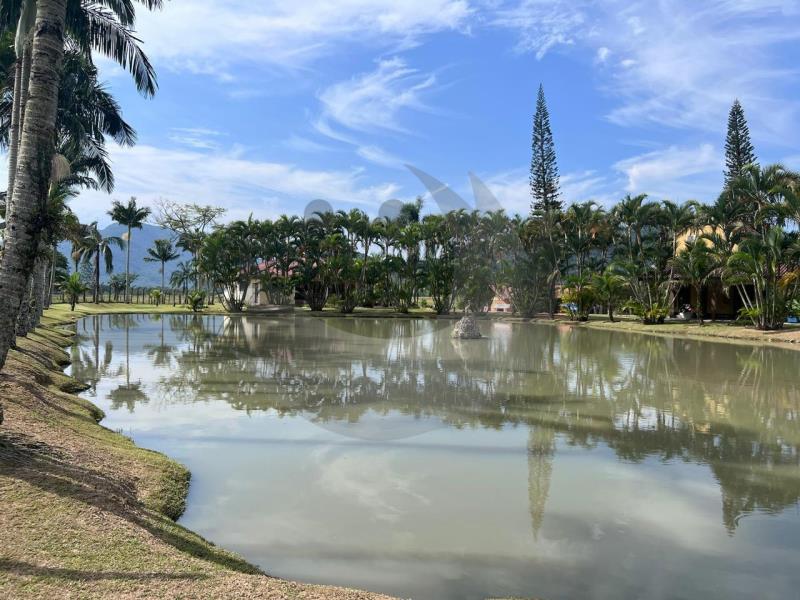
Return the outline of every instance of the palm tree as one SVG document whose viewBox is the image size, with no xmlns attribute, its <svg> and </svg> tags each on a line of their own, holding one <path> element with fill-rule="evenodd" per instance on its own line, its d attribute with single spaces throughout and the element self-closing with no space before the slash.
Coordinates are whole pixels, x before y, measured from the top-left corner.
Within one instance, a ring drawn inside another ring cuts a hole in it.
<svg viewBox="0 0 800 600">
<path fill-rule="evenodd" d="M 127 243 L 126 254 L 125 281 L 125 302 L 130 304 L 129 284 L 131 243 L 132 229 L 134 228 L 141 229 L 145 221 L 152 211 L 148 207 L 138 207 L 135 197 L 131 197 L 127 204 L 125 205 L 118 201 L 114 201 L 112 208 L 108 213 L 115 222 L 127 227 L 127 237 L 125 238 Z"/>
<path fill-rule="evenodd" d="M 704 307 L 702 291 L 716 267 L 713 253 L 706 244 L 706 240 L 702 238 L 698 240 L 688 241 L 683 249 L 672 258 L 671 264 L 674 274 L 694 290 L 697 298 L 697 313 L 700 325 L 704 323 Z"/>
<path fill-rule="evenodd" d="M 9 224 L 0 271 L 0 349 L 0 369 L 4 366 L 7 353 L 14 341 L 15 327 L 22 299 L 27 289 L 41 235 L 41 200 L 47 196 L 56 118 L 60 70 L 64 52 L 63 34 L 66 15 L 66 0 L 37 0 L 35 7 L 36 34 L 32 40 L 28 99 L 24 111 L 24 123 L 19 136 L 16 164 L 9 167 L 14 170 L 13 186 L 9 188 L 8 213 Z"/>
<path fill-rule="evenodd" d="M 741 175 L 729 185 L 743 207 L 746 227 L 758 232 L 764 237 L 772 227 L 783 224 L 786 217 L 791 217 L 791 207 L 796 206 L 797 189 L 800 184 L 800 174 L 790 171 L 780 164 L 774 164 L 763 167 L 753 164 L 743 167 Z"/>
<path fill-rule="evenodd" d="M 124 248 L 125 242 L 119 236 L 112 236 L 104 237 L 99 230 L 96 221 L 88 226 L 88 231 L 81 242 L 79 253 L 80 259 L 87 263 L 94 261 L 93 276 L 94 280 L 93 299 L 94 304 L 98 304 L 100 300 L 100 270 L 101 256 L 104 262 L 106 273 L 111 273 L 113 270 L 113 258 L 112 247 Z"/>
<path fill-rule="evenodd" d="M 193 260 L 177 262 L 176 268 L 172 273 L 170 279 L 171 286 L 181 289 L 183 296 L 186 297 L 188 292 L 188 286 L 193 281 L 196 276 L 196 270 Z"/>
<path fill-rule="evenodd" d="M 0 268 L 0 365 L 2 370 L 9 349 L 14 341 L 14 327 L 39 245 L 42 227 L 41 209 L 48 192 L 53 143 L 56 138 L 56 121 L 61 68 L 65 49 L 65 31 L 73 44 L 90 57 L 93 47 L 116 60 L 129 69 L 143 92 L 151 94 L 155 91 L 154 74 L 133 33 L 134 13 L 131 3 L 106 0 L 85 4 L 79 0 L 8 0 L 0 11 L 0 29 L 6 31 L 17 28 L 14 104 L 11 113 L 11 122 L 8 200 L 10 224 Z M 142 0 L 148 8 L 161 7 L 161 0 Z M 96 3 L 110 10 L 96 10 Z"/>
<path fill-rule="evenodd" d="M 599 274 L 595 274 L 592 280 L 592 287 L 597 301 L 606 306 L 608 317 L 610 322 L 615 322 L 614 311 L 624 291 L 625 283 L 623 278 L 609 269 L 604 272 Z"/>
<path fill-rule="evenodd" d="M 147 250 L 148 256 L 143 259 L 147 262 L 156 262 L 160 263 L 161 275 L 161 292 L 163 295 L 165 284 L 165 264 L 180 257 L 180 253 L 175 250 L 170 240 L 164 239 L 159 239 L 154 241 L 154 246 Z"/>
<path fill-rule="evenodd" d="M 86 287 L 81 280 L 79 273 L 72 273 L 62 285 L 62 288 L 65 294 L 69 299 L 71 311 L 73 311 L 80 295 L 86 290 Z"/>
</svg>

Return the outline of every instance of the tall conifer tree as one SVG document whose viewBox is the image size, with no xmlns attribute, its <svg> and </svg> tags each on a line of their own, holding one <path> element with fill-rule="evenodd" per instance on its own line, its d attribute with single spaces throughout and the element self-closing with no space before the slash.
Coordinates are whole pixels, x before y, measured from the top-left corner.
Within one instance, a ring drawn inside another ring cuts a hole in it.
<svg viewBox="0 0 800 600">
<path fill-rule="evenodd" d="M 756 163 L 757 159 L 750 138 L 749 130 L 742 106 L 736 98 L 729 112 L 727 133 L 725 147 L 725 184 L 729 183 L 741 174 L 742 168 L 751 163 Z"/>
<path fill-rule="evenodd" d="M 532 155 L 530 177 L 530 182 L 533 210 L 562 210 L 562 203 L 559 199 L 559 175 L 549 117 L 542 84 L 539 86 L 536 109 L 533 124 Z"/>
</svg>

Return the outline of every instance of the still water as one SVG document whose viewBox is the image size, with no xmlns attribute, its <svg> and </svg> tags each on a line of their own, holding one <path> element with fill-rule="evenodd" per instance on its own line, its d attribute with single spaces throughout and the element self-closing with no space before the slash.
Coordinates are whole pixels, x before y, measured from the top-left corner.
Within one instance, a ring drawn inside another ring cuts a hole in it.
<svg viewBox="0 0 800 600">
<path fill-rule="evenodd" d="M 188 507 L 181 523 L 280 577 L 371 589 L 419 599 L 467 599 L 491 597 L 592 598 L 800 598 L 800 352 L 531 324 L 481 323 L 486 340 L 456 341 L 449 337 L 451 323 L 413 320 L 121 315 L 83 318 L 72 353 L 72 374 L 92 385 L 86 396 L 107 412 L 106 426 L 123 431 L 141 445 L 168 453 L 193 471 Z"/>
</svg>

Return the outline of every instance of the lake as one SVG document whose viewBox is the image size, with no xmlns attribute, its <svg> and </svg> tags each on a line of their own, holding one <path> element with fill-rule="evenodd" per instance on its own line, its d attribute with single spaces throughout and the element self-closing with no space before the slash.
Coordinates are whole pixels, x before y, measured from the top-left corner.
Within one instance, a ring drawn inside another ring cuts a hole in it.
<svg viewBox="0 0 800 600">
<path fill-rule="evenodd" d="M 426 600 L 514 597 L 623 599 L 710 598 L 800 598 L 800 354 L 789 350 L 582 329 L 564 325 L 481 322 L 485 340 L 451 340 L 452 322 L 414 319 L 111 315 L 82 318 L 68 372 L 92 386 L 84 395 L 107 412 L 103 424 L 185 464 L 193 472 L 188 504 L 181 523 L 279 577 L 362 588 Z"/>
</svg>

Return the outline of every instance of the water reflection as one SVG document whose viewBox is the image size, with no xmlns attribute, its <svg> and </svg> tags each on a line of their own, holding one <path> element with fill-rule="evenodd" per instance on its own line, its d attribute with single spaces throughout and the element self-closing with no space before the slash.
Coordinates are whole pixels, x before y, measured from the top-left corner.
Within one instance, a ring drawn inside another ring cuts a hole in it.
<svg viewBox="0 0 800 600">
<path fill-rule="evenodd" d="M 516 430 L 526 431 L 528 535 L 522 554 L 563 538 L 572 539 L 576 525 L 564 520 L 576 498 L 613 497 L 615 493 L 606 480 L 601 491 L 579 483 L 598 465 L 619 477 L 605 457 L 610 452 L 618 464 L 633 466 L 644 487 L 648 477 L 670 478 L 666 465 L 699 465 L 709 470 L 717 489 L 716 512 L 728 537 L 734 535 L 746 516 L 756 513 L 778 515 L 800 500 L 800 426 L 798 416 L 800 393 L 792 378 L 800 363 L 800 355 L 784 350 L 671 339 L 572 328 L 501 323 L 488 326 L 489 339 L 465 342 L 450 339 L 449 329 L 431 321 L 350 319 L 213 317 L 176 315 L 159 318 L 130 315 L 86 318 L 78 324 L 78 343 L 72 348 L 73 374 L 91 384 L 91 393 L 115 410 L 125 409 L 140 428 L 135 413 L 193 407 L 200 420 L 199 407 L 225 405 L 246 415 L 274 415 L 287 426 L 301 418 L 364 449 L 360 472 L 339 472 L 349 467 L 332 449 L 303 457 L 324 464 L 327 494 L 346 484 L 346 496 L 363 498 L 380 520 L 402 520 L 413 504 L 417 520 L 434 505 L 432 485 L 383 478 L 394 471 L 389 462 L 379 468 L 381 451 L 412 452 L 408 440 L 416 436 L 413 448 L 425 450 L 424 440 L 460 442 L 452 463 L 469 468 L 477 453 L 484 461 L 497 452 L 497 466 L 475 469 L 488 484 L 492 467 L 503 475 L 515 459 Z M 613 549 L 608 527 L 624 528 L 630 517 L 609 505 L 591 526 L 590 537 Z M 538 569 L 528 564 L 494 582 L 487 595 L 521 580 Z M 608 597 L 640 593 L 637 576 L 628 576 Z M 421 588 L 420 596 L 445 597 L 457 588 Z M 636 548 L 629 534 L 610 555 Z M 294 562 L 283 575 L 310 578 Z M 340 582 L 367 586 L 371 580 L 364 574 Z M 800 543 L 796 540 L 786 549 L 796 560 Z M 692 493 L 707 489 L 708 479 L 701 477 Z M 540 584 L 562 594 L 565 583 Z M 378 588 L 398 592 L 386 581 L 376 578 Z M 428 467 L 421 458 L 415 468 L 421 478 Z M 223 440 L 226 445 L 247 439 L 233 434 Z M 459 535 L 438 530 L 457 546 Z M 570 477 L 554 488 L 560 469 Z M 102 380 L 110 383 L 107 391 L 97 388 Z M 688 580 L 689 596 L 699 592 Z M 422 546 L 414 545 L 413 555 L 420 556 Z M 511 484 L 495 480 L 497 490 Z M 181 424 L 192 417 L 183 410 Z M 207 423 L 201 434 L 210 440 Z M 565 488 L 576 492 L 565 500 Z M 300 444 L 308 433 L 291 440 Z M 278 557 L 269 555 L 268 568 Z M 303 513 L 303 519 L 322 518 Z M 247 541 L 239 545 L 247 555 Z M 479 492 L 491 498 L 491 489 Z"/>
</svg>

